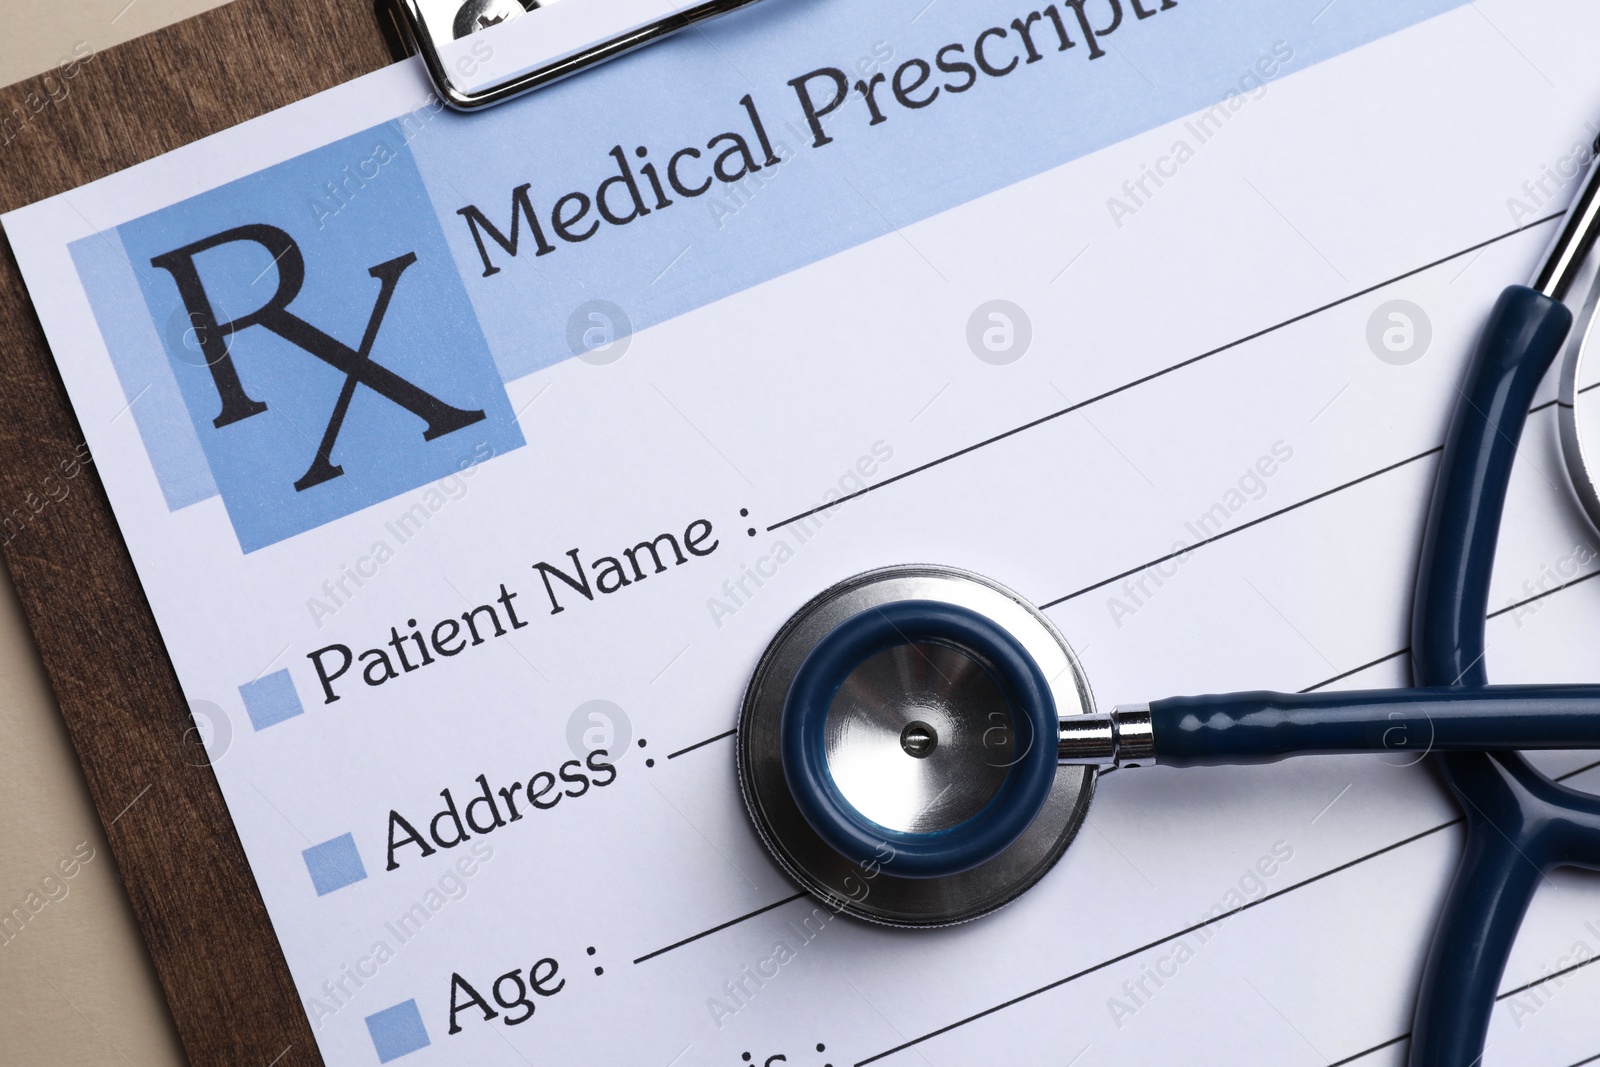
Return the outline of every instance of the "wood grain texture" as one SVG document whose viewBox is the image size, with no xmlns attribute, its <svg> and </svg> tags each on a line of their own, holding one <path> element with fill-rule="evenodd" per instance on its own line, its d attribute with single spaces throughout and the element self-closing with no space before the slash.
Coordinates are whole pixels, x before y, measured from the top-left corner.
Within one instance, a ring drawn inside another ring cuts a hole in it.
<svg viewBox="0 0 1600 1067">
<path fill-rule="evenodd" d="M 0 517 L 7 521 L 4 553 L 187 1053 L 194 1065 L 304 1065 L 322 1062 L 224 801 L 198 744 L 180 687 L 94 468 L 64 482 L 60 470 L 83 439 L 8 245 L 0 271 Z M 370 9 L 358 0 L 242 0 L 93 56 L 67 81 L 52 73 L 0 90 L 0 140 L 0 212 L 73 188 L 382 66 L 390 60 Z"/>
</svg>

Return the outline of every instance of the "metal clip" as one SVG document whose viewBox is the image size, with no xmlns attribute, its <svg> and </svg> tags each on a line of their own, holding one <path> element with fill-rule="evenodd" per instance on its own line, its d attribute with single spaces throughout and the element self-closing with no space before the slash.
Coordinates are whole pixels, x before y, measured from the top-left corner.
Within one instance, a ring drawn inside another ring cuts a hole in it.
<svg viewBox="0 0 1600 1067">
<path fill-rule="evenodd" d="M 686 28 L 749 5 L 757 0 L 706 0 L 686 6 L 665 0 L 467 0 L 375 0 L 374 5 L 381 26 L 397 59 L 420 54 L 440 98 L 454 110 L 471 111 L 497 104 L 620 56 Z"/>
</svg>

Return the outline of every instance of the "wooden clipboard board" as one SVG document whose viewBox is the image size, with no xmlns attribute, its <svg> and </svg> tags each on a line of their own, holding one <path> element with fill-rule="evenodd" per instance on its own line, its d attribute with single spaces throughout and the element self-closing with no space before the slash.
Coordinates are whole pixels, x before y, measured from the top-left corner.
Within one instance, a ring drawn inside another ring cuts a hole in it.
<svg viewBox="0 0 1600 1067">
<path fill-rule="evenodd" d="M 125 544 L 92 462 L 67 482 L 62 477 L 84 439 L 8 244 L 0 264 L 0 508 L 5 520 L 4 555 L 190 1063 L 284 1067 L 322 1063 L 309 1023 Z M 79 61 L 68 80 L 57 70 L 0 90 L 0 116 L 11 116 L 0 179 L 0 213 L 66 191 L 379 68 L 392 59 L 370 7 L 348 0 L 240 0 Z"/>
</svg>

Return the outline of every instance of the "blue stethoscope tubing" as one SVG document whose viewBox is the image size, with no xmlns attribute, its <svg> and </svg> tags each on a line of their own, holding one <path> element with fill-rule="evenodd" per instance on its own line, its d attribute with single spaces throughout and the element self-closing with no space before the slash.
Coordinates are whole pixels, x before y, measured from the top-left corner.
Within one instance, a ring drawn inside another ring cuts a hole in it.
<svg viewBox="0 0 1600 1067">
<path fill-rule="evenodd" d="M 1552 782 L 1515 751 L 1445 753 L 1434 758 L 1464 812 L 1468 832 L 1464 852 L 1433 937 L 1416 1008 L 1410 1056 L 1412 1067 L 1465 1067 L 1480 1061 L 1497 992 L 1514 939 L 1536 888 L 1548 870 L 1565 865 L 1600 870 L 1600 798 Z M 1511 469 L 1534 392 L 1572 328 L 1572 313 L 1555 298 L 1529 288 L 1512 287 L 1498 299 L 1471 363 L 1448 430 L 1425 533 L 1413 610 L 1412 654 L 1414 682 L 1468 693 L 1487 686 L 1485 634 L 1489 584 Z M 1573 687 L 1570 694 L 1581 704 L 1587 694 L 1591 716 L 1600 720 L 1600 687 Z M 1528 705 L 1533 716 L 1544 714 L 1541 701 Z"/>
<path fill-rule="evenodd" d="M 1435 932 L 1418 996 L 1410 1050 L 1411 1067 L 1477 1067 L 1508 956 L 1533 892 L 1548 870 L 1562 865 L 1600 869 L 1600 798 L 1562 786 L 1535 770 L 1519 750 L 1600 748 L 1600 685 L 1487 685 L 1485 637 L 1489 586 L 1510 475 L 1533 395 L 1572 329 L 1573 314 L 1559 299 L 1569 281 L 1542 291 L 1515 285 L 1501 295 L 1478 342 L 1449 425 L 1426 523 L 1413 607 L 1413 688 L 1292 694 L 1253 692 L 1169 698 L 1148 705 L 1152 762 L 1172 766 L 1253 764 L 1312 753 L 1409 752 L 1432 756 L 1466 815 L 1466 847 Z M 1007 690 L 1027 738 L 1055 737 L 1058 709 L 1032 661 L 1003 627 L 971 610 L 914 598 L 877 606 L 837 625 L 811 649 L 787 693 L 779 733 L 789 791 L 809 827 L 845 861 L 910 879 L 940 879 L 973 870 L 1000 857 L 1046 804 L 1057 746 L 1027 743 L 1004 788 L 981 814 L 934 833 L 889 830 L 857 812 L 832 779 L 823 746 L 829 709 L 844 676 L 873 652 L 906 640 L 944 642 L 975 652 Z"/>
<path fill-rule="evenodd" d="M 1410 1067 L 1476 1067 L 1481 1061 L 1493 1008 L 1513 942 L 1537 886 L 1553 867 L 1600 869 L 1600 798 L 1557 783 L 1531 766 L 1521 750 L 1600 748 L 1600 685 L 1488 686 L 1485 636 L 1490 582 L 1510 478 L 1534 394 L 1572 330 L 1575 316 L 1563 301 L 1600 233 L 1600 165 L 1586 177 L 1531 285 L 1510 287 L 1498 298 L 1476 346 L 1449 423 L 1424 532 L 1412 612 L 1413 689 L 1304 694 L 1250 693 L 1174 698 L 1106 715 L 1063 712 L 1014 632 L 978 610 L 919 596 L 886 597 L 810 644 L 777 708 L 763 677 L 787 661 L 786 639 L 809 628 L 830 593 L 802 609 L 770 647 L 751 683 L 741 724 L 741 781 L 758 829 L 793 873 L 798 847 L 825 868 L 828 856 L 909 882 L 971 886 L 986 871 L 1015 866 L 1020 833 L 1054 802 L 1060 836 L 1052 851 L 1034 846 L 1035 867 L 1002 883 L 995 902 L 943 918 L 936 888 L 905 924 L 933 925 L 988 911 L 1033 883 L 1072 838 L 1093 786 L 1074 794 L 1067 814 L 1052 782 L 1060 766 L 1217 765 L 1265 762 L 1297 754 L 1407 750 L 1431 756 L 1464 812 L 1467 840 L 1426 959 L 1410 1039 Z M 991 672 L 1015 715 L 1021 752 L 987 809 L 937 830 L 891 830 L 865 817 L 840 790 L 829 769 L 830 709 L 844 679 L 876 651 L 911 640 L 947 644 L 969 651 Z M 1032 635 L 1057 634 L 1035 609 L 1026 608 Z M 835 588 L 852 590 L 879 578 L 870 573 Z M 774 773 L 785 779 L 787 790 L 772 789 Z M 1062 670 L 1078 667 L 1067 649 Z"/>
<path fill-rule="evenodd" d="M 1515 285 L 1500 296 L 1479 339 L 1449 425 L 1425 529 L 1414 599 L 1411 654 L 1416 689 L 1294 697 L 1260 694 L 1156 702 L 1151 713 L 1165 716 L 1171 754 L 1161 762 L 1235 762 L 1231 755 L 1281 756 L 1294 752 L 1373 749 L 1374 731 L 1395 729 L 1390 716 L 1400 716 L 1408 737 L 1418 731 L 1463 811 L 1467 827 L 1464 851 L 1434 933 L 1419 989 L 1409 1055 L 1410 1067 L 1473 1067 L 1481 1062 L 1494 1004 L 1513 943 L 1536 888 L 1549 870 L 1566 865 L 1600 870 L 1600 798 L 1562 785 L 1539 772 L 1515 749 L 1589 747 L 1600 732 L 1600 685 L 1489 687 L 1485 659 L 1489 587 L 1511 471 L 1534 394 L 1571 332 L 1573 313 L 1554 295 Z"/>
</svg>

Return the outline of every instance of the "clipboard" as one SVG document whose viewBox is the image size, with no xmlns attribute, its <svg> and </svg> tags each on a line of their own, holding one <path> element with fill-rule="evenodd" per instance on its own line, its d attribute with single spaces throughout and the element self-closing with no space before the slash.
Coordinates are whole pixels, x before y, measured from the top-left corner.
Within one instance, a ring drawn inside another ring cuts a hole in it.
<svg viewBox="0 0 1600 1067">
<path fill-rule="evenodd" d="M 0 264 L 0 363 L 8 387 L 0 393 L 0 498 L 6 502 L 4 555 L 187 1055 L 194 1065 L 307 1065 L 323 1063 L 262 900 L 129 554 L 92 462 L 75 466 L 84 440 L 9 245 Z M 9 117 L 7 150 L 28 165 L 0 168 L 0 212 L 77 187 L 384 66 L 392 59 L 368 6 L 327 0 L 239 0 L 78 61 L 69 80 L 54 70 L 0 90 L 0 114 Z"/>
<path fill-rule="evenodd" d="M 60 384 L 15 282 L 7 290 L 0 326 L 17 333 L 7 422 L 0 483 L 13 505 L 28 502 L 5 548 L 116 855 L 131 856 L 129 889 L 188 1049 L 196 1062 L 302 1063 L 312 1042 L 273 935 L 211 774 L 204 773 L 189 719 L 153 622 L 119 538 L 93 470 L 59 501 L 46 489 L 82 439 Z M 108 54 L 100 67 L 88 63 L 72 86 L 84 113 L 40 116 L 38 144 L 21 145 L 39 157 L 41 176 L 4 178 L 6 204 L 57 192 L 322 88 L 316 71 L 267 69 L 271 62 L 232 62 L 239 51 L 323 38 L 350 67 L 322 74 L 338 82 L 366 61 L 359 26 L 330 30 L 341 16 L 319 8 L 303 20 L 259 9 L 248 0 L 228 13 L 227 28 L 212 28 L 216 13 Z M 145 109 L 174 111 L 174 99 L 191 104 L 192 113 L 145 123 Z M 9 98 L 37 96 L 38 80 L 10 91 Z M 132 96 L 152 104 L 124 104 Z"/>
</svg>

